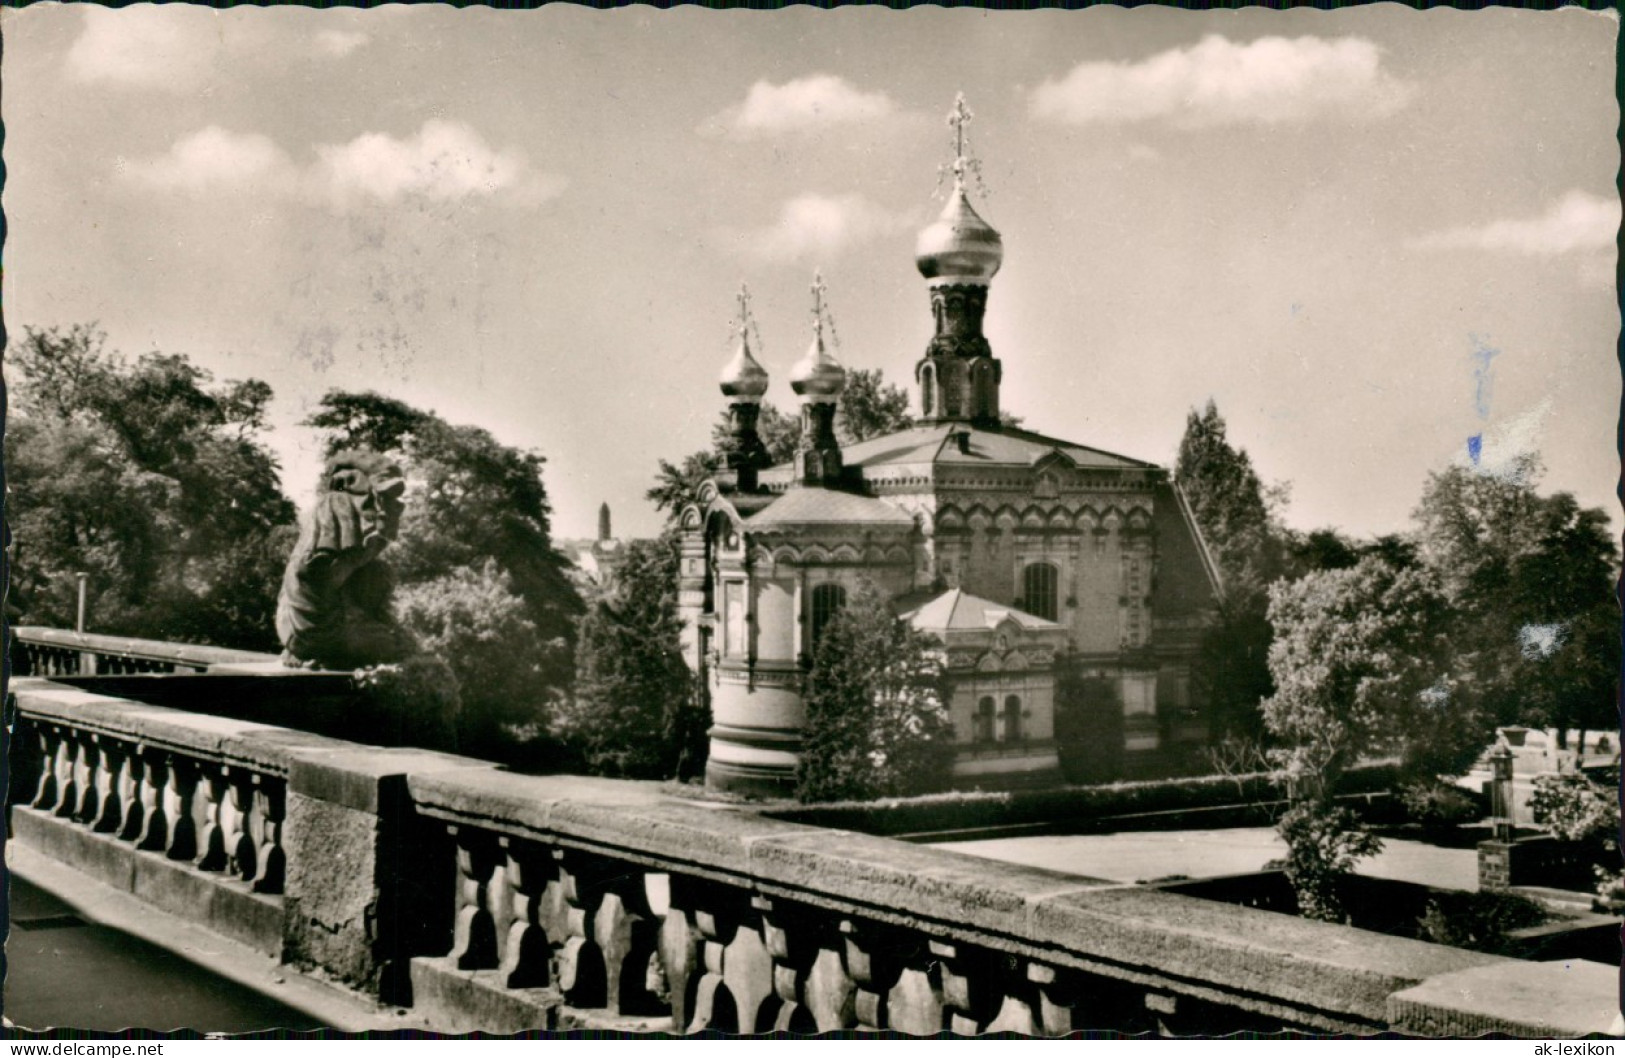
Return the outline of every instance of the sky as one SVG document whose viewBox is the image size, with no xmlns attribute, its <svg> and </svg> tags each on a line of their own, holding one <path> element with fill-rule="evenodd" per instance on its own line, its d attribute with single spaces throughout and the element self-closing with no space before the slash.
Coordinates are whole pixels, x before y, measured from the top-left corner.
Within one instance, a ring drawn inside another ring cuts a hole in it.
<svg viewBox="0 0 1625 1058">
<path fill-rule="evenodd" d="M 1545 484 L 1617 515 L 1615 434 L 1618 408 L 1616 17 L 1584 12 L 1414 10 L 1386 4 L 1337 10 L 1198 12 L 1150 7 L 1072 11 L 587 9 L 560 3 L 525 12 L 423 6 L 330 10 L 40 4 L 4 10 L 4 300 L 9 331 L 96 322 L 122 353 L 182 352 L 221 379 L 262 378 L 275 388 L 271 436 L 290 495 L 304 505 L 320 464 L 316 437 L 299 425 L 328 389 L 375 389 L 544 454 L 556 538 L 592 536 L 599 502 L 611 504 L 617 536 L 653 535 L 662 519 L 643 498 L 658 463 L 707 446 L 740 282 L 750 283 L 773 403 L 796 407 L 785 377 L 810 340 L 811 278 L 822 269 L 843 362 L 908 386 L 932 330 L 926 289 L 913 264 L 914 236 L 940 209 L 938 172 L 952 155 L 945 116 L 961 91 L 974 115 L 968 135 L 982 175 L 976 207 L 1004 235 L 1005 261 L 991 291 L 985 329 L 1004 366 L 1003 404 L 1034 430 L 1171 466 L 1188 412 L 1212 399 L 1266 482 L 1290 485 L 1287 524 L 1367 535 L 1405 529 L 1429 473 L 1464 461 L 1492 474 L 1531 447 L 1545 458 Z"/>
</svg>

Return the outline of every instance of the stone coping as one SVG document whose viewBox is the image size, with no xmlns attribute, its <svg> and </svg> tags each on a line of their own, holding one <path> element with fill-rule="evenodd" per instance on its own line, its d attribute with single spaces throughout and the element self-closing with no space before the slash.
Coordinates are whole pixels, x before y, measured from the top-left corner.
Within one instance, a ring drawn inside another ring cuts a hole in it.
<svg viewBox="0 0 1625 1058">
<path fill-rule="evenodd" d="M 505 772 L 490 763 L 424 750 L 381 749 L 267 725 L 112 699 L 40 680 L 24 680 L 16 686 L 22 715 L 290 776 L 290 785 L 363 811 L 379 812 L 381 783 L 401 789 L 416 812 L 451 823 L 590 851 L 681 876 L 686 875 L 922 932 L 934 939 L 963 942 L 1126 979 L 1337 1030 L 1387 1027 L 1389 996 L 1441 975 L 1521 962 L 1190 897 L 1009 864 L 862 834 L 770 819 L 737 807 L 707 806 L 673 799 L 657 784 L 566 776 L 528 776 Z"/>
</svg>

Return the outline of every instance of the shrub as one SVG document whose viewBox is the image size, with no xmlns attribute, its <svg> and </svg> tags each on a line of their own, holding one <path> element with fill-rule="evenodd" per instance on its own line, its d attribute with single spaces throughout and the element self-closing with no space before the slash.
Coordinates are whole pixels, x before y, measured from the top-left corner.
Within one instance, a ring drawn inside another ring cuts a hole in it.
<svg viewBox="0 0 1625 1058">
<path fill-rule="evenodd" d="M 1418 938 L 1433 943 L 1493 954 L 1513 954 L 1507 937 L 1511 931 L 1540 924 L 1548 919 L 1549 913 L 1537 902 L 1514 894 L 1491 892 L 1464 892 L 1430 898 L 1424 913 L 1418 921 Z"/>
<path fill-rule="evenodd" d="M 1281 819 L 1278 829 L 1288 848 L 1284 871 L 1298 898 L 1300 912 L 1305 918 L 1342 923 L 1346 916 L 1338 890 L 1340 879 L 1349 872 L 1358 860 L 1375 854 L 1381 847 L 1380 840 L 1367 830 L 1357 815 L 1347 808 L 1315 800 L 1297 802 Z"/>
<path fill-rule="evenodd" d="M 1535 789 L 1529 804 L 1536 820 L 1556 837 L 1564 840 L 1600 843 L 1610 847 L 1617 846 L 1620 817 L 1617 793 L 1579 774 L 1537 776 L 1534 782 Z"/>
<path fill-rule="evenodd" d="M 1446 783 L 1434 781 L 1422 781 L 1405 785 L 1397 792 L 1408 821 L 1430 827 L 1452 827 L 1474 822 L 1482 818 L 1481 806 L 1476 798 L 1466 791 Z"/>
</svg>

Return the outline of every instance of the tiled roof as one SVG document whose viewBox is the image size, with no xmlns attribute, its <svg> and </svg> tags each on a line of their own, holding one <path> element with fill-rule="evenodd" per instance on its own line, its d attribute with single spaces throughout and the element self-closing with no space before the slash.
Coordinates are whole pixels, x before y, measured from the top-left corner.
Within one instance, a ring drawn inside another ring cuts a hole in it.
<svg viewBox="0 0 1625 1058">
<path fill-rule="evenodd" d="M 902 510 L 881 500 L 820 487 L 793 487 L 764 508 L 746 519 L 745 526 L 751 529 L 784 525 L 812 525 L 839 524 L 910 527 L 914 524 L 913 518 Z"/>
<path fill-rule="evenodd" d="M 909 621 L 916 629 L 923 631 L 975 630 L 993 628 L 1007 618 L 1014 620 L 1025 629 L 1036 630 L 1060 629 L 1058 624 L 1008 605 L 996 603 L 956 588 L 936 594 L 921 593 L 900 598 L 896 604 L 902 618 Z"/>
<path fill-rule="evenodd" d="M 1052 452 L 1059 452 L 1084 468 L 1151 469 L 1153 464 L 1017 428 L 990 430 L 973 427 L 960 423 L 943 423 L 915 427 L 848 446 L 842 450 L 846 465 L 874 468 L 892 465 L 924 464 L 999 465 L 1031 466 Z M 963 445 L 950 436 L 956 432 L 968 435 Z"/>
</svg>

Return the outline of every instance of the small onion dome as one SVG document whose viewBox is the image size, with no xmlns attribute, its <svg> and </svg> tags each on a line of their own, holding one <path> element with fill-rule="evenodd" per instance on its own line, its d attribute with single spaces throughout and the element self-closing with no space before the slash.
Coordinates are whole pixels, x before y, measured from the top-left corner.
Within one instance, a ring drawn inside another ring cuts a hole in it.
<svg viewBox="0 0 1625 1058">
<path fill-rule="evenodd" d="M 846 385 L 846 372 L 839 362 L 826 348 L 821 327 L 818 327 L 806 355 L 794 365 L 789 376 L 793 391 L 799 396 L 816 401 L 831 401 L 840 396 Z"/>
<path fill-rule="evenodd" d="M 969 202 L 961 182 L 956 181 L 952 195 L 938 220 L 923 230 L 918 237 L 916 252 L 917 268 L 926 279 L 987 284 L 999 270 L 1003 254 L 1001 236 L 977 214 Z"/>
<path fill-rule="evenodd" d="M 743 402 L 758 402 L 769 388 L 769 374 L 754 357 L 750 349 L 748 336 L 742 333 L 735 353 L 722 370 L 720 378 L 720 388 L 724 396 Z"/>
</svg>

